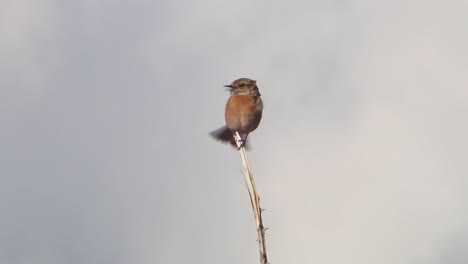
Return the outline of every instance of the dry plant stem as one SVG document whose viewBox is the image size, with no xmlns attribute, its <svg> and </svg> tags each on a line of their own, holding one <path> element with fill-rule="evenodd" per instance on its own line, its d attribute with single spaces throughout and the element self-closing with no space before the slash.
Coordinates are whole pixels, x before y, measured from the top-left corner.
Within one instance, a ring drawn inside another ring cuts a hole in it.
<svg viewBox="0 0 468 264">
<path fill-rule="evenodd" d="M 261 213 L 263 212 L 260 206 L 260 199 L 256 190 L 253 177 L 247 157 L 245 148 L 242 144 L 242 139 L 237 131 L 234 135 L 234 137 L 238 146 L 242 161 L 243 165 L 243 171 L 244 179 L 246 183 L 249 193 L 253 211 L 256 223 L 257 229 L 259 247 L 260 257 L 260 264 L 268 264 L 267 257 L 265 241 L 265 229 L 263 225 Z"/>
</svg>

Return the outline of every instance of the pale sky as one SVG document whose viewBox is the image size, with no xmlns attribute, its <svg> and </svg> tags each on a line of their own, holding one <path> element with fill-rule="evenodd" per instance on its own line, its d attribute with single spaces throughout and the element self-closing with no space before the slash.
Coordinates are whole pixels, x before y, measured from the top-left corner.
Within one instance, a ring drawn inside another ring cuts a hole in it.
<svg viewBox="0 0 468 264">
<path fill-rule="evenodd" d="M 208 133 L 224 124 L 224 105 L 229 95 L 222 86 L 242 77 L 256 79 L 265 105 L 262 124 L 250 137 L 252 150 L 248 153 L 262 202 L 268 254 L 271 263 L 356 264 L 468 264 L 468 138 L 468 1 L 303 1 L 289 2 L 255 1 L 105 1 L 0 0 L 0 203 L 0 264 L 114 264 L 259 263 L 255 225 L 245 184 L 240 173 L 241 163 L 236 151 L 209 138 Z"/>
</svg>

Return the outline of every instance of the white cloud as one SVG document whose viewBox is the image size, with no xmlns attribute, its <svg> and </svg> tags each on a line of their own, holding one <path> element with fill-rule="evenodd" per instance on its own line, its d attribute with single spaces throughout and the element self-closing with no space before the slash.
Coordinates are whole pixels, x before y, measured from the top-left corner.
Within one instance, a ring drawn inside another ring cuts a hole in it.
<svg viewBox="0 0 468 264">
<path fill-rule="evenodd" d="M 343 46 L 341 61 L 347 85 L 357 94 L 356 101 L 350 109 L 351 115 L 342 128 L 320 125 L 323 121 L 310 118 L 283 120 L 276 125 L 269 125 L 267 134 L 274 133 L 280 145 L 263 142 L 268 148 L 267 153 L 273 153 L 275 149 L 285 149 L 273 155 L 264 172 L 264 183 L 270 188 L 265 201 L 273 208 L 272 225 L 280 229 L 271 237 L 273 250 L 278 262 L 303 261 L 314 263 L 445 263 L 446 248 L 457 247 L 449 242 L 452 238 L 467 231 L 466 196 L 461 186 L 466 185 L 465 175 L 468 170 L 465 160 L 468 140 L 463 136 L 468 130 L 466 119 L 468 108 L 464 102 L 468 95 L 466 74 L 462 73 L 467 65 L 460 60 L 468 55 L 458 44 L 466 41 L 460 21 L 464 16 L 458 11 L 427 4 L 411 6 L 393 2 L 387 6 L 365 2 L 355 6 L 349 22 L 346 26 L 348 38 Z M 461 253 L 453 260 L 462 261 L 468 258 L 466 254 Z M 289 254 L 282 254 L 287 246 Z"/>
</svg>

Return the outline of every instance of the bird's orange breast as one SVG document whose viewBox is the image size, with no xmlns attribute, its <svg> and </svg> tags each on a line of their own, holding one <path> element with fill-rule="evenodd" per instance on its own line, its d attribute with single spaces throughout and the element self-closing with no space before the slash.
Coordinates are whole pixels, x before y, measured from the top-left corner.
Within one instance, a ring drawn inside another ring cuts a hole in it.
<svg viewBox="0 0 468 264">
<path fill-rule="evenodd" d="M 232 131 L 237 131 L 243 133 L 247 133 L 251 132 L 257 128 L 260 122 L 261 118 L 263 105 L 260 97 L 254 97 L 247 95 L 232 95 L 228 100 L 226 107 L 225 114 L 226 124 L 228 128 Z"/>
</svg>

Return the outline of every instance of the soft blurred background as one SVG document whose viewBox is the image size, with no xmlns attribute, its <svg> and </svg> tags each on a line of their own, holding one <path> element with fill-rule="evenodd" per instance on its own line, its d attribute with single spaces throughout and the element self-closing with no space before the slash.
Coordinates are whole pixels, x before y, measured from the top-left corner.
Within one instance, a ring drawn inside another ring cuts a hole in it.
<svg viewBox="0 0 468 264">
<path fill-rule="evenodd" d="M 229 95 L 222 86 L 242 76 L 257 79 L 265 106 L 261 127 L 251 135 L 252 150 L 249 154 L 264 212 L 270 263 L 443 264 L 468 263 L 468 22 L 466 1 L 367 1 L 220 1 L 0 0 L 0 264 L 50 264 L 259 263 L 254 221 L 237 151 L 210 139 L 208 133 L 224 124 L 224 105 Z"/>
</svg>

